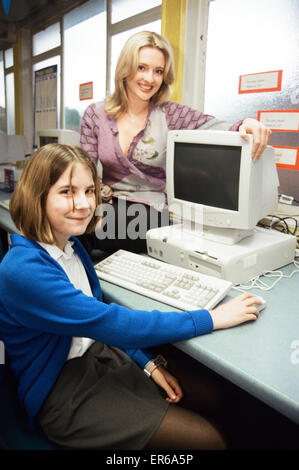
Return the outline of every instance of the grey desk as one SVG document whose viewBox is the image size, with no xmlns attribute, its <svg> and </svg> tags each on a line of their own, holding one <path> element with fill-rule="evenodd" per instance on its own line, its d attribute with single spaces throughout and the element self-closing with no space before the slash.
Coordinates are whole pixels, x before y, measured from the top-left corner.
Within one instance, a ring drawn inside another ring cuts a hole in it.
<svg viewBox="0 0 299 470">
<path fill-rule="evenodd" d="M 295 422 L 299 424 L 299 272 L 290 278 L 282 278 L 271 291 L 263 292 L 256 290 L 252 292 L 263 296 L 267 302 L 267 306 L 261 313 L 258 320 L 229 329 L 221 330 L 189 340 L 175 343 L 175 346 L 182 350 L 203 364 L 248 392 Z M 103 293 L 106 301 L 118 303 L 133 309 L 143 308 L 148 310 L 159 309 L 166 312 L 174 309 L 168 306 L 101 280 Z M 8 211 L 0 206 L 0 227 L 11 233 L 16 231 Z M 284 274 L 290 274 L 294 269 L 293 264 L 282 269 Z M 237 295 L 238 291 L 232 290 L 226 300 Z"/>
<path fill-rule="evenodd" d="M 194 338 L 190 340 L 178 342 L 174 345 L 203 364 L 248 392 L 295 422 L 299 424 L 299 272 L 289 279 L 283 277 L 276 286 L 270 291 L 262 293 L 257 289 L 252 292 L 263 296 L 267 301 L 267 306 L 256 321 L 247 323 L 230 329 L 213 331 L 213 333 Z M 157 309 L 165 311 L 173 309 L 170 307 L 101 280 L 103 293 L 106 301 L 112 301 L 136 309 L 140 308 L 150 310 Z M 284 274 L 289 274 L 294 270 L 294 266 L 290 265 L 282 269 Z M 239 294 L 236 290 L 232 290 L 226 300 Z"/>
</svg>

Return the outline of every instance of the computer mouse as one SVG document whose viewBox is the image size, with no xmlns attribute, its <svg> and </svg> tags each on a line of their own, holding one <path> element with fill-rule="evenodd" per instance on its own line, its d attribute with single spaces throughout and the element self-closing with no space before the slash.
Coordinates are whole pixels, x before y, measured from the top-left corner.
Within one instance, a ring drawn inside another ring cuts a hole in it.
<svg viewBox="0 0 299 470">
<path fill-rule="evenodd" d="M 254 297 L 258 299 L 263 303 L 259 304 L 253 304 L 253 306 L 255 306 L 259 311 L 259 312 L 264 309 L 267 303 L 264 298 L 263 298 L 260 296 L 256 296 Z"/>
</svg>

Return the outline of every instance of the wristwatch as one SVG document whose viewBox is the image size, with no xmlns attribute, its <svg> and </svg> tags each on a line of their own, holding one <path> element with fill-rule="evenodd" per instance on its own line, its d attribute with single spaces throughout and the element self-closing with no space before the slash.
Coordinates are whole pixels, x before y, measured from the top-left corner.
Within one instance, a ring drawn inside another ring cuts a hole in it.
<svg viewBox="0 0 299 470">
<path fill-rule="evenodd" d="M 159 355 L 154 359 L 152 360 L 147 363 L 144 369 L 145 374 L 149 377 L 151 377 L 152 373 L 158 366 L 162 366 L 166 367 L 167 363 L 166 359 L 161 355 Z"/>
</svg>

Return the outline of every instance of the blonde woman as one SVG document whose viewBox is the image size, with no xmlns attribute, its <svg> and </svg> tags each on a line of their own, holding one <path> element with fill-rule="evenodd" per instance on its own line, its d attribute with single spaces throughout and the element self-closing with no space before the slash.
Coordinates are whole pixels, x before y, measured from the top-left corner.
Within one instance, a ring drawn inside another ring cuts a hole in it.
<svg viewBox="0 0 299 470">
<path fill-rule="evenodd" d="M 171 129 L 221 129 L 239 131 L 245 139 L 247 133 L 253 133 L 253 158 L 259 158 L 267 143 L 271 131 L 254 119 L 248 118 L 232 125 L 178 103 L 169 101 L 171 86 L 174 80 L 173 58 L 171 47 L 165 38 L 154 32 L 142 31 L 131 36 L 125 44 L 118 60 L 115 75 L 115 91 L 103 104 L 97 103 L 91 104 L 86 110 L 82 120 L 81 135 L 81 145 L 93 158 L 96 162 L 100 161 L 103 171 L 102 180 L 107 201 L 113 202 L 113 213 L 107 205 L 107 230 L 98 234 L 98 245 L 104 249 L 114 250 L 122 247 L 136 251 L 145 251 L 145 234 L 150 225 L 150 221 L 154 219 L 154 224 L 159 225 L 163 222 L 163 210 L 167 203 L 165 190 L 166 178 L 165 173 L 167 132 Z M 146 208 L 147 217 L 141 218 L 137 239 L 131 240 L 128 234 L 123 240 L 117 239 L 118 229 L 117 223 L 127 226 L 134 217 L 134 206 L 137 202 Z M 157 211 L 157 217 L 153 217 L 153 211 Z M 109 234 L 109 226 L 114 228 Z M 90 246 L 97 242 L 95 238 Z"/>
</svg>

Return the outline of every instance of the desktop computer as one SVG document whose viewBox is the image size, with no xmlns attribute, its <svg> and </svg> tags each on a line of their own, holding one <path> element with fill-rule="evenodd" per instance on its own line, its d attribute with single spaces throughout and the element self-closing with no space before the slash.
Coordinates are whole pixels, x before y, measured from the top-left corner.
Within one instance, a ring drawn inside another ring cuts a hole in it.
<svg viewBox="0 0 299 470">
<path fill-rule="evenodd" d="M 279 268 L 294 261 L 296 247 L 296 237 L 256 226 L 258 222 L 277 208 L 278 195 L 277 190 L 279 184 L 272 147 L 267 147 L 260 159 L 254 162 L 251 155 L 252 145 L 252 137 L 247 141 L 243 140 L 238 133 L 227 131 L 207 131 L 193 130 L 191 131 L 169 131 L 167 150 L 167 190 L 169 210 L 173 218 L 173 225 L 152 229 L 147 232 L 147 249 L 148 255 L 170 264 L 183 267 L 230 281 L 235 285 L 246 282 L 256 276 Z"/>
<path fill-rule="evenodd" d="M 173 225 L 150 230 L 147 234 L 147 247 L 148 255 L 170 264 L 182 267 L 208 275 L 230 281 L 235 285 L 245 283 L 251 279 L 265 272 L 274 270 L 290 263 L 294 260 L 296 244 L 296 237 L 284 234 L 277 231 L 256 227 L 251 235 L 232 245 L 217 242 L 200 237 L 196 232 L 184 229 L 182 225 Z"/>
</svg>

